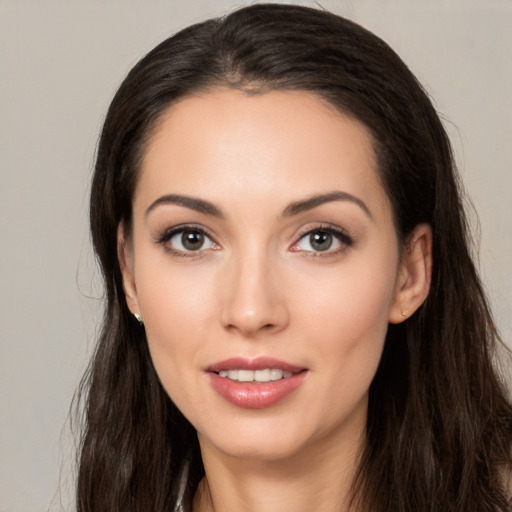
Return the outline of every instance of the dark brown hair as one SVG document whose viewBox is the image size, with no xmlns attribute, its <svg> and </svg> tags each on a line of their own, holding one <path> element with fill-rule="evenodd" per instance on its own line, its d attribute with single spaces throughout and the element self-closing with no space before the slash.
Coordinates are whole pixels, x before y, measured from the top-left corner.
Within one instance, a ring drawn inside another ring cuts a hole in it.
<svg viewBox="0 0 512 512">
<path fill-rule="evenodd" d="M 366 125 L 372 134 L 381 179 L 392 203 L 397 233 L 403 244 L 414 227 L 423 222 L 432 226 L 434 266 L 431 292 L 420 310 L 403 324 L 390 326 L 381 363 L 370 390 L 367 442 L 353 488 L 353 497 L 363 510 L 387 512 L 510 511 L 506 481 L 511 465 L 510 455 L 512 410 L 505 389 L 492 364 L 498 338 L 469 249 L 470 241 L 448 137 L 426 93 L 399 57 L 382 40 L 351 21 L 320 10 L 297 6 L 264 4 L 239 9 L 228 16 L 191 26 L 158 45 L 131 70 L 119 89 L 109 109 L 101 135 L 91 193 L 90 218 L 93 243 L 103 274 L 106 291 L 106 309 L 97 348 L 80 390 L 84 426 L 80 448 L 77 500 L 78 512 L 171 511 L 175 503 L 182 466 L 187 459 L 191 465 L 185 497 L 189 505 L 203 470 L 196 433 L 162 388 L 153 367 L 144 334 L 126 307 L 115 238 L 119 224 L 130 226 L 133 193 L 145 144 L 162 113 L 179 98 L 219 86 L 237 88 L 253 95 L 276 89 L 310 91 Z"/>
</svg>

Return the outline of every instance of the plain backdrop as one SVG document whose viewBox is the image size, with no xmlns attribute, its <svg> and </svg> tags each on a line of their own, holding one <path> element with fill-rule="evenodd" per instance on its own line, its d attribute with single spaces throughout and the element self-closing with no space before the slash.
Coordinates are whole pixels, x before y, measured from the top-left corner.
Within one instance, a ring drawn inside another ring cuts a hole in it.
<svg viewBox="0 0 512 512">
<path fill-rule="evenodd" d="M 0 437 L 0 512 L 28 512 L 72 510 L 73 462 L 73 438 L 67 425 L 70 402 L 94 343 L 101 306 L 101 289 L 90 247 L 87 223 L 88 188 L 98 133 L 110 99 L 129 68 L 151 48 L 179 28 L 208 17 L 222 14 L 245 2 L 229 0 L 43 0 L 0 0 Z M 432 95 L 451 135 L 465 185 L 480 217 L 480 268 L 504 339 L 512 340 L 512 171 L 512 0 L 322 0 L 321 6 L 356 20 L 385 39 L 400 54 Z M 476 229 L 476 216 L 470 216 Z"/>
</svg>

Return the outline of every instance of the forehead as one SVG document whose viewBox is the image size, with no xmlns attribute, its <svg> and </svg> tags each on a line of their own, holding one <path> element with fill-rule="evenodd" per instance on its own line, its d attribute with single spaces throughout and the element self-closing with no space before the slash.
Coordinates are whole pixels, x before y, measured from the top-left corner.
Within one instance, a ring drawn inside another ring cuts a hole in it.
<svg viewBox="0 0 512 512">
<path fill-rule="evenodd" d="M 377 174 L 376 160 L 369 131 L 363 124 L 339 111 L 315 95 L 307 92 L 277 91 L 253 95 L 237 90 L 219 89 L 186 98 L 171 106 L 162 116 L 152 133 L 143 156 L 140 176 L 136 196 L 154 196 L 160 193 L 206 194 L 211 201 L 225 199 L 226 194 L 246 200 L 248 195 L 271 201 L 277 193 L 290 198 L 338 190 L 365 196 L 369 194 L 386 203 L 386 198 Z"/>
</svg>

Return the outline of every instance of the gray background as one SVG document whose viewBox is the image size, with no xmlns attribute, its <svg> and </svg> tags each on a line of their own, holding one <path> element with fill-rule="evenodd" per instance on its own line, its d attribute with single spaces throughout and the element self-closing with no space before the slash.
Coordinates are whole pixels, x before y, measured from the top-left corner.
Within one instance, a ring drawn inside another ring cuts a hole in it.
<svg viewBox="0 0 512 512">
<path fill-rule="evenodd" d="M 193 22 L 222 13 L 245 2 L 224 0 L 111 1 L 103 0 L 0 0 L 0 355 L 0 512 L 30 512 L 67 509 L 72 484 L 73 440 L 67 425 L 68 408 L 94 341 L 99 315 L 101 290 L 90 251 L 87 224 L 88 187 L 97 137 L 107 105 L 125 73 L 142 55 L 175 30 Z M 481 226 L 480 267 L 503 336 L 509 343 L 512 338 L 512 210 L 511 203 L 512 179 L 512 0 L 370 0 L 322 1 L 322 6 L 360 22 L 390 43 L 411 67 L 435 99 L 452 138 L 466 187 L 478 212 Z"/>
</svg>

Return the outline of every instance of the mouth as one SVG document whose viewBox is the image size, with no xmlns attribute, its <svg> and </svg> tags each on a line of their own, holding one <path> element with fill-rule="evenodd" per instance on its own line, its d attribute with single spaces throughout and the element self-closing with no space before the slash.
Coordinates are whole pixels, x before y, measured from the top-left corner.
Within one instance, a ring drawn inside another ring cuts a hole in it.
<svg viewBox="0 0 512 512">
<path fill-rule="evenodd" d="M 218 372 L 218 375 L 233 381 L 242 382 L 250 382 L 265 383 L 277 381 L 291 377 L 295 374 L 292 372 L 276 368 L 265 368 L 267 369 L 255 370 L 237 369 L 223 370 Z"/>
<path fill-rule="evenodd" d="M 240 382 L 255 382 L 266 383 L 289 378 L 298 373 L 306 371 L 306 368 L 285 362 L 274 358 L 262 356 L 254 359 L 249 359 L 237 357 L 224 360 L 209 366 L 206 370 L 217 374 L 221 377 Z"/>
<path fill-rule="evenodd" d="M 207 368 L 213 389 L 229 402 L 235 406 L 247 409 L 260 409 L 270 407 L 278 403 L 300 386 L 308 372 L 307 368 L 301 367 L 271 358 L 264 357 L 253 359 L 233 358 L 214 364 Z"/>
</svg>

